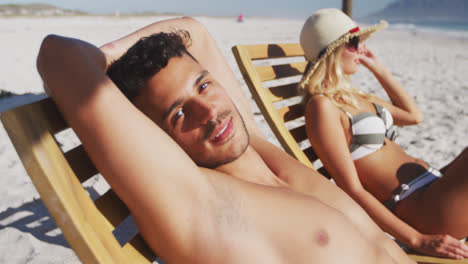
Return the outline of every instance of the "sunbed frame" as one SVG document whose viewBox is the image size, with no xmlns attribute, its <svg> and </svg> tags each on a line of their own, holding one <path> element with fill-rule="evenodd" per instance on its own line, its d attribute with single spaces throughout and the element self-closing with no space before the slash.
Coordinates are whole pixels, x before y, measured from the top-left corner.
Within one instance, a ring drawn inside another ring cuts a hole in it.
<svg viewBox="0 0 468 264">
<path fill-rule="evenodd" d="M 53 218 L 62 231 L 66 239 L 79 258 L 84 263 L 152 263 L 157 257 L 145 243 L 140 235 L 135 236 L 122 247 L 113 234 L 114 229 L 129 216 L 129 210 L 111 189 L 94 201 L 90 197 L 81 184 L 99 173 L 81 145 L 65 152 L 61 149 L 54 136 L 59 132 L 69 128 L 50 97 L 37 102 L 33 103 L 6 112 L 1 115 L 1 119 L 8 134 L 17 152 L 32 181 Z"/>
</svg>

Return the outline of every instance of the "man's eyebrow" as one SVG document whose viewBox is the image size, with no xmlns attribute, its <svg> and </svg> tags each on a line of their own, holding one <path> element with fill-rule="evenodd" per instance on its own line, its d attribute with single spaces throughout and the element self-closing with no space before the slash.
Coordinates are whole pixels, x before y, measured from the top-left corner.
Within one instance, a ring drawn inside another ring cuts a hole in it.
<svg viewBox="0 0 468 264">
<path fill-rule="evenodd" d="M 164 122 L 174 109 L 181 104 L 182 104 L 183 100 L 181 99 L 179 99 L 175 101 L 165 112 L 162 119 L 162 122 Z M 201 82 L 203 78 L 204 78 L 210 73 L 206 70 L 203 70 L 200 74 L 195 81 L 193 85 L 195 87 L 197 87 L 200 82 Z"/>
<path fill-rule="evenodd" d="M 206 77 L 209 73 L 207 70 L 203 70 L 200 74 L 200 76 L 196 79 L 194 83 L 194 87 L 198 86 L 198 85 L 201 81 L 202 79 Z"/>
</svg>

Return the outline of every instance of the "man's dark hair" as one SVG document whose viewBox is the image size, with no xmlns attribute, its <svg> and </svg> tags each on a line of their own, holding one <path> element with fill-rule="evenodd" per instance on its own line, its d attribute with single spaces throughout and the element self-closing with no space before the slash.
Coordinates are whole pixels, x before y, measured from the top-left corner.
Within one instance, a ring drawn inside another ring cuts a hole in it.
<svg viewBox="0 0 468 264">
<path fill-rule="evenodd" d="M 123 92 L 125 96 L 131 100 L 138 95 L 140 91 L 149 79 L 162 69 L 167 66 L 169 60 L 174 57 L 180 57 L 185 54 L 190 56 L 195 60 L 191 54 L 186 49 L 191 43 L 190 34 L 186 31 L 180 30 L 180 31 L 169 33 L 157 33 L 147 37 L 143 37 L 131 47 L 129 48 L 127 52 L 109 66 L 107 70 L 107 74 L 121 91 Z"/>
</svg>

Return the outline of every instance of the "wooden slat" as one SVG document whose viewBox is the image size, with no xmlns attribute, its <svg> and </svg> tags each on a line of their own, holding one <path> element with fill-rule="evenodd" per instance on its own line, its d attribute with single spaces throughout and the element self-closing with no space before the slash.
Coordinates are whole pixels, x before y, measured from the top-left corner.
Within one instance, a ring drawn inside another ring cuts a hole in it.
<svg viewBox="0 0 468 264">
<path fill-rule="evenodd" d="M 298 84 L 299 83 L 295 82 L 294 83 L 283 85 L 271 87 L 268 90 L 269 94 L 270 92 L 272 102 L 277 102 L 297 96 L 298 96 L 298 92 L 297 88 Z"/>
<path fill-rule="evenodd" d="M 271 44 L 249 45 L 244 45 L 248 52 L 248 54 L 252 60 L 267 59 L 275 58 L 290 57 L 294 57 L 303 56 L 304 52 L 301 46 L 297 43 L 288 43 L 286 44 Z"/>
<path fill-rule="evenodd" d="M 120 199 L 115 193 L 114 191 L 110 189 L 103 195 L 97 199 L 96 198 L 95 204 L 98 209 L 108 220 L 114 227 L 118 226 L 124 219 L 130 215 L 129 209 L 127 207 Z"/>
<path fill-rule="evenodd" d="M 305 125 L 301 125 L 303 126 L 300 126 L 290 130 L 291 135 L 292 135 L 296 142 L 300 142 L 307 139 L 307 137 Z"/>
<path fill-rule="evenodd" d="M 257 74 L 262 82 L 295 76 L 302 75 L 308 62 L 304 62 L 300 62 L 288 64 L 273 65 L 256 67 Z"/>
<path fill-rule="evenodd" d="M 294 105 L 293 105 L 277 109 L 278 115 L 282 118 L 283 122 L 286 122 L 291 121 L 303 116 L 304 115 L 303 110 L 303 106 L 300 104 L 296 104 Z"/>
<path fill-rule="evenodd" d="M 70 166 L 75 173 L 79 181 L 82 183 L 99 173 L 97 169 L 87 154 L 82 145 L 81 145 L 65 153 L 65 157 L 67 160 Z"/>
</svg>

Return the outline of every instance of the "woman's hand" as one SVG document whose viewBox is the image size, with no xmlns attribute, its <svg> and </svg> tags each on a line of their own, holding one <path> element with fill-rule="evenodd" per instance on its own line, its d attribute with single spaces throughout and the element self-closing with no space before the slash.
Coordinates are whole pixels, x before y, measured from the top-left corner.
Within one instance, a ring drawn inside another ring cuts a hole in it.
<svg viewBox="0 0 468 264">
<path fill-rule="evenodd" d="M 392 103 L 389 103 L 376 97 L 373 99 L 375 103 L 382 105 L 390 111 L 393 117 L 394 125 L 401 126 L 412 125 L 417 124 L 423 121 L 424 116 L 414 100 L 402 86 L 398 80 L 393 75 L 383 64 L 379 58 L 365 45 L 360 45 L 358 52 L 358 57 L 362 65 L 369 69 L 385 90 Z"/>
<path fill-rule="evenodd" d="M 384 66 L 378 57 L 365 45 L 361 45 L 359 48 L 358 52 L 359 56 L 359 59 L 362 65 L 363 65 L 367 68 L 372 72 L 374 73 L 378 71 L 384 67 Z"/>
<path fill-rule="evenodd" d="M 462 242 L 447 234 L 443 235 L 429 235 L 423 234 L 413 246 L 413 249 L 419 252 L 430 255 L 455 259 L 461 259 L 468 258 L 468 247 Z"/>
</svg>

